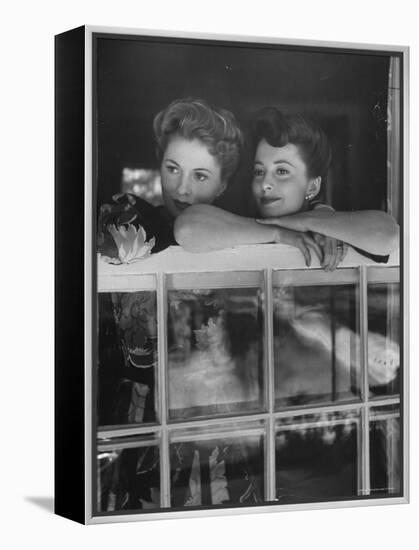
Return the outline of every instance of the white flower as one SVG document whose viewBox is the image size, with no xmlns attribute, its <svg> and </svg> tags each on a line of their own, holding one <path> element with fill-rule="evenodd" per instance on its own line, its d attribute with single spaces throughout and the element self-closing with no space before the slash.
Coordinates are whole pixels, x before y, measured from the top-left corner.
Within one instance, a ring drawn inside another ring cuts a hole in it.
<svg viewBox="0 0 419 550">
<path fill-rule="evenodd" d="M 107 227 L 117 246 L 119 259 L 121 263 L 130 263 L 148 257 L 151 253 L 151 251 L 155 244 L 155 240 L 154 236 L 149 242 L 146 242 L 146 234 L 143 228 L 139 225 L 138 230 L 133 224 L 128 224 L 127 229 L 124 224 L 117 227 L 113 224 Z"/>
</svg>

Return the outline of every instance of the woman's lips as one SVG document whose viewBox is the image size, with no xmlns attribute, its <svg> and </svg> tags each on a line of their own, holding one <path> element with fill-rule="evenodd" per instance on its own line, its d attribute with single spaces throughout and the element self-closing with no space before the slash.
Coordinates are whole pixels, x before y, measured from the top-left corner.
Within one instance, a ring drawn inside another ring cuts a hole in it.
<svg viewBox="0 0 419 550">
<path fill-rule="evenodd" d="M 260 200 L 260 203 L 265 206 L 268 206 L 282 200 L 282 198 L 280 197 L 270 198 L 266 197 L 262 197 Z"/>
<path fill-rule="evenodd" d="M 189 207 L 191 204 L 186 202 L 175 200 L 174 199 L 174 203 L 177 209 L 179 210 L 183 210 Z"/>
</svg>

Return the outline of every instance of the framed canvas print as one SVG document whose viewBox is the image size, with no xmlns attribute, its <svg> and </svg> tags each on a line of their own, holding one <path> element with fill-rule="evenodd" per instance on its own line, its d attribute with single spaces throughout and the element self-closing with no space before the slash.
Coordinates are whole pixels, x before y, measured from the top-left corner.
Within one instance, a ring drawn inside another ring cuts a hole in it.
<svg viewBox="0 0 419 550">
<path fill-rule="evenodd" d="M 249 37 L 170 34 L 139 30 L 81 27 L 56 36 L 56 411 L 55 512 L 84 524 L 175 517 L 408 502 L 408 412 L 406 235 L 408 51 L 406 47 L 295 41 Z"/>
</svg>

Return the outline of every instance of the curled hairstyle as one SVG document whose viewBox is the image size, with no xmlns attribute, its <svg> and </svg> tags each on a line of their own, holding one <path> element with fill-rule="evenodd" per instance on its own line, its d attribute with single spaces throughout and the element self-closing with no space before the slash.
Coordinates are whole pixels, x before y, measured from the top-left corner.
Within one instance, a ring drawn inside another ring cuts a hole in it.
<svg viewBox="0 0 419 550">
<path fill-rule="evenodd" d="M 260 141 L 264 138 L 271 147 L 282 147 L 290 143 L 297 146 L 306 165 L 308 178 L 314 178 L 320 176 L 324 182 L 331 162 L 331 148 L 327 137 L 323 130 L 313 121 L 307 119 L 301 115 L 285 115 L 274 106 L 262 109 L 257 115 L 254 120 L 252 130 L 255 151 Z"/>
<path fill-rule="evenodd" d="M 155 116 L 153 124 L 154 133 L 157 145 L 157 154 L 160 162 L 172 136 L 179 136 L 189 140 L 198 139 L 206 145 L 210 154 L 216 157 L 221 167 L 221 176 L 223 180 L 227 180 L 233 175 L 239 163 L 243 140 L 243 136 L 234 116 L 230 111 L 210 106 L 205 100 L 190 98 L 174 100 L 170 105 Z"/>
</svg>

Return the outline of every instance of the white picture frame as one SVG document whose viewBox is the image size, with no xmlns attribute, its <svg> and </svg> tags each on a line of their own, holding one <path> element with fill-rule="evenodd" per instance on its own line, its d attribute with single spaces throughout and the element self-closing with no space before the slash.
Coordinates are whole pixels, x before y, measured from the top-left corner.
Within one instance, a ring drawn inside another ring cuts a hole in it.
<svg viewBox="0 0 419 550">
<path fill-rule="evenodd" d="M 342 44 L 247 37 L 208 36 L 93 27 L 83 27 L 57 36 L 57 78 L 56 83 L 57 111 L 57 269 L 56 274 L 58 303 L 57 307 L 56 420 L 56 512 L 84 523 L 96 523 L 179 517 L 249 512 L 249 507 L 236 505 L 202 506 L 182 510 L 170 508 L 170 487 L 171 481 L 169 448 L 172 429 L 165 398 L 168 392 L 167 354 L 167 335 L 161 325 L 167 314 L 165 294 L 168 283 L 179 273 L 199 273 L 205 280 L 205 273 L 250 272 L 262 271 L 266 303 L 272 319 L 272 286 L 278 271 L 297 273 L 305 281 L 312 277 L 295 251 L 272 245 L 260 245 L 233 252 L 229 250 L 194 256 L 174 247 L 153 256 L 142 263 L 120 266 L 106 264 L 96 256 L 96 221 L 99 201 L 100 170 L 107 172 L 98 154 L 100 134 L 97 116 L 99 81 L 104 69 L 112 71 L 113 65 L 98 66 L 98 42 L 133 44 L 165 44 L 167 64 L 174 47 L 180 45 L 193 52 L 195 48 L 245 49 L 263 54 L 266 49 L 273 55 L 334 56 L 353 58 L 367 56 L 398 60 L 399 97 L 394 100 L 398 104 L 397 135 L 391 134 L 386 145 L 392 157 L 391 170 L 386 173 L 386 209 L 397 218 L 402 228 L 405 220 L 407 193 L 407 134 L 408 49 L 404 47 Z M 142 436 L 146 431 L 156 434 L 160 455 L 161 509 L 143 511 L 135 510 L 104 513 L 97 510 L 95 486 L 97 425 L 96 406 L 98 387 L 96 368 L 98 351 L 96 293 L 155 290 L 157 294 L 159 354 L 158 394 L 159 418 L 147 428 L 127 426 L 120 431 L 103 430 L 106 446 L 113 438 Z M 264 501 L 251 506 L 251 512 L 296 510 L 404 502 L 408 501 L 408 382 L 406 313 L 408 308 L 405 297 L 408 283 L 406 274 L 407 244 L 404 237 L 400 244 L 400 253 L 391 257 L 386 268 L 377 267 L 352 250 L 335 275 L 326 274 L 313 264 L 317 285 L 336 284 L 336 275 L 359 286 L 360 331 L 363 386 L 361 401 L 345 400 L 340 410 L 353 409 L 359 411 L 359 444 L 363 450 L 357 475 L 363 488 L 369 484 L 368 421 L 366 415 L 369 410 L 367 356 L 365 321 L 368 317 L 368 283 L 401 283 L 400 316 L 401 383 L 398 398 L 391 394 L 372 404 L 392 407 L 399 404 L 402 430 L 401 472 L 398 491 L 376 498 L 367 493 L 329 499 L 310 499 L 306 502 L 278 503 L 275 487 L 267 478 L 275 481 L 275 430 L 273 425 L 281 416 L 322 412 L 332 407 L 329 400 L 324 409 L 317 404 L 297 410 L 293 407 L 276 407 L 273 386 L 274 373 L 273 344 L 266 344 L 263 372 L 263 411 L 243 418 L 252 422 L 264 422 Z M 78 233 L 72 236 L 76 255 L 64 257 L 60 245 L 71 237 L 67 223 L 72 218 L 80 224 Z M 377 96 L 378 118 L 375 122 L 388 134 L 388 97 Z M 195 425 L 205 432 L 205 417 L 213 425 L 215 419 L 205 416 L 194 424 L 194 418 L 174 427 L 188 429 Z M 75 449 L 84 457 L 74 473 L 69 474 L 72 464 L 66 452 Z M 342 106 L 327 99 L 323 108 L 339 114 Z M 76 203 L 82 199 L 77 215 L 67 209 L 70 200 Z M 168 100 L 177 96 L 163 76 Z M 347 112 L 356 120 L 356 108 L 345 99 Z M 65 488 L 72 486 L 74 498 L 64 503 Z M 74 316 L 65 315 L 67 301 L 73 299 Z M 196 95 L 199 85 L 192 79 L 189 95 Z M 273 321 L 265 320 L 264 328 L 273 335 Z M 145 118 L 152 118 L 151 108 L 144 105 Z M 71 374 L 63 374 L 63 366 L 71 363 Z M 229 72 L 235 69 L 227 62 L 222 69 Z M 74 175 L 78 178 L 73 188 L 68 185 Z M 68 356 L 68 343 L 77 342 Z M 115 55 L 115 67 L 121 65 L 121 58 Z M 392 274 L 389 280 L 383 274 L 383 269 Z M 358 207 L 364 207 L 354 197 L 353 204 Z M 69 162 L 74 172 L 66 172 Z M 72 438 L 62 436 L 70 431 Z M 326 79 L 329 65 L 325 62 Z M 108 153 L 102 154 L 110 163 Z M 82 136 L 83 143 L 75 141 Z"/>
</svg>

